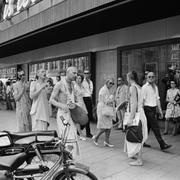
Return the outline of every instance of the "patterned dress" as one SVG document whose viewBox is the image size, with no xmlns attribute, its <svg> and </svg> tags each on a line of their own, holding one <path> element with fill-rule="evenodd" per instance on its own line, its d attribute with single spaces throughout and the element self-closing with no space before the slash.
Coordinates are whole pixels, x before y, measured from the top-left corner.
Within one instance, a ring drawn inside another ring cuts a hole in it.
<svg viewBox="0 0 180 180">
<path fill-rule="evenodd" d="M 173 118 L 180 117 L 180 108 L 179 104 L 174 104 L 169 102 L 167 105 L 167 107 L 165 117 L 166 119 L 171 118 Z M 173 101 L 176 95 L 179 94 L 180 96 L 180 90 L 176 88 L 174 89 L 173 90 L 172 88 L 168 90 L 167 93 L 167 98 L 166 96 L 167 101 Z"/>
<path fill-rule="evenodd" d="M 28 92 L 29 92 L 28 88 L 30 87 L 26 84 L 24 84 L 20 81 L 19 81 L 15 83 L 13 87 L 13 95 L 15 99 L 16 103 L 16 115 L 18 131 L 21 132 L 31 131 L 32 129 L 31 120 L 30 111 L 31 107 L 31 103 Z M 18 98 L 24 88 L 26 88 L 25 89 L 21 97 L 19 98 Z"/>
</svg>

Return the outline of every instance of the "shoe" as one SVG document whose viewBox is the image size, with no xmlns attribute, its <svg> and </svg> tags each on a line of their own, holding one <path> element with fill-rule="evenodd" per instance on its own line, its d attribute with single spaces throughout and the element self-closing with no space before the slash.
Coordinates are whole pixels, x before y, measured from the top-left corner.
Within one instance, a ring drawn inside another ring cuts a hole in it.
<svg viewBox="0 0 180 180">
<path fill-rule="evenodd" d="M 92 134 L 88 134 L 87 136 L 86 134 L 86 137 L 91 138 L 94 136 Z"/>
<path fill-rule="evenodd" d="M 87 139 L 85 137 L 81 136 L 80 135 L 79 139 L 85 141 Z"/>
<path fill-rule="evenodd" d="M 130 158 L 130 159 L 137 160 L 137 156 L 133 156 L 131 157 Z"/>
<path fill-rule="evenodd" d="M 142 166 L 143 165 L 142 160 L 135 160 L 137 161 L 133 161 L 129 163 L 129 165 L 134 166 Z"/>
<path fill-rule="evenodd" d="M 97 141 L 95 141 L 96 137 L 95 134 L 92 138 L 94 144 L 97 146 L 99 145 Z"/>
<path fill-rule="evenodd" d="M 173 146 L 171 145 L 166 144 L 162 146 L 161 145 L 161 150 L 165 150 L 171 148 Z"/>
<path fill-rule="evenodd" d="M 151 146 L 151 145 L 144 143 L 143 146 L 144 147 L 150 148 Z"/>
<path fill-rule="evenodd" d="M 115 146 L 104 141 L 104 146 L 110 147 L 111 148 Z"/>
<path fill-rule="evenodd" d="M 93 142 L 97 147 L 99 145 L 97 141 L 96 143 L 95 139 Z"/>
<path fill-rule="evenodd" d="M 123 130 L 123 128 L 121 127 L 115 127 L 114 130 Z"/>
<path fill-rule="evenodd" d="M 94 140 L 95 140 L 96 136 L 95 135 L 91 138 Z"/>
<path fill-rule="evenodd" d="M 168 132 L 164 132 L 163 135 L 168 135 Z"/>
</svg>

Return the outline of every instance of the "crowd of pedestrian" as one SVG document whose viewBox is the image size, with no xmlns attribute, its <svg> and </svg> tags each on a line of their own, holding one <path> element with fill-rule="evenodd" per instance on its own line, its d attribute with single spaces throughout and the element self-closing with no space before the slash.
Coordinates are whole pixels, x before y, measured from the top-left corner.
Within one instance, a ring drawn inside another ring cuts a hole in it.
<svg viewBox="0 0 180 180">
<path fill-rule="evenodd" d="M 105 137 L 104 146 L 112 148 L 114 145 L 109 142 L 110 135 L 111 129 L 113 126 L 113 121 L 117 121 L 115 124 L 115 129 L 121 129 L 126 133 L 125 137 L 125 141 L 124 150 L 127 154 L 128 158 L 132 159 L 129 164 L 135 166 L 143 166 L 142 155 L 142 147 L 151 147 L 151 145 L 145 143 L 148 138 L 148 134 L 150 130 L 152 130 L 160 146 L 160 149 L 164 151 L 165 150 L 171 147 L 171 145 L 167 144 L 162 137 L 160 129 L 157 118 L 163 119 L 163 112 L 161 106 L 158 88 L 156 84 L 155 74 L 152 72 L 146 72 L 146 76 L 142 88 L 138 82 L 138 76 L 136 72 L 132 71 L 127 74 L 127 85 L 122 77 L 118 77 L 117 82 L 118 87 L 115 92 L 110 91 L 114 84 L 114 78 L 108 78 L 104 86 L 100 89 L 99 94 L 97 109 L 97 114 L 98 120 L 97 125 L 98 133 L 93 137 L 93 141 L 96 146 L 98 146 L 98 139 L 101 134 L 105 133 Z M 173 97 L 172 96 L 169 101 L 169 95 L 167 95 L 167 100 L 170 104 L 173 98 L 173 104 L 174 102 L 174 98 L 176 94 L 180 91 L 176 89 Z M 167 109 L 165 118 L 169 114 L 169 109 Z M 169 93 L 171 89 L 166 93 L 170 94 Z M 167 128 L 166 126 L 165 131 L 166 133 Z M 176 112 L 179 112 L 177 108 Z M 176 107 L 179 108 L 179 106 Z"/>
<path fill-rule="evenodd" d="M 18 71 L 16 83 L 7 83 L 6 86 L 0 81 L 0 102 L 4 99 L 3 93 L 6 92 L 6 98 L 8 102 L 16 101 L 16 114 L 18 131 L 20 132 L 44 130 L 48 130 L 50 121 L 50 117 L 56 118 L 59 136 L 63 135 L 67 123 L 70 124 L 68 138 L 74 147 L 73 149 L 74 155 L 78 155 L 80 151 L 78 144 L 78 140 L 86 140 L 86 138 L 91 138 L 95 145 L 99 145 L 98 139 L 104 132 L 105 138 L 103 145 L 112 149 L 114 146 L 110 141 L 110 136 L 112 128 L 125 132 L 125 141 L 124 150 L 129 158 L 133 160 L 128 164 L 138 166 L 143 165 L 142 156 L 142 147 L 152 147 L 146 143 L 149 131 L 152 130 L 160 146 L 161 150 L 165 150 L 172 147 L 163 140 L 158 123 L 157 118 L 163 118 L 163 112 L 161 108 L 159 93 L 156 83 L 155 74 L 152 72 L 146 72 L 144 81 L 142 88 L 138 82 L 138 74 L 134 71 L 127 73 L 126 81 L 123 77 L 117 77 L 117 86 L 116 91 L 112 90 L 115 84 L 115 79 L 111 77 L 106 78 L 104 85 L 99 89 L 98 101 L 96 110 L 97 120 L 97 131 L 94 136 L 91 134 L 90 122 L 93 121 L 93 103 L 92 99 L 93 91 L 93 81 L 90 79 L 91 75 L 88 69 L 79 73 L 76 67 L 68 67 L 64 76 L 58 75 L 56 77 L 56 84 L 53 83 L 53 79 L 46 77 L 46 72 L 43 68 L 38 70 L 35 80 L 28 82 L 26 81 L 25 72 L 22 70 Z M 170 118 L 174 118 L 174 126 L 173 133 L 175 135 L 177 132 L 178 117 L 180 117 L 180 108 L 179 104 L 180 100 L 180 90 L 176 86 L 176 82 L 171 80 L 166 99 L 167 103 L 167 109 L 165 115 L 165 126 L 164 135 L 168 134 Z M 85 125 L 73 120 L 71 108 L 80 107 L 88 120 Z M 138 134 L 130 138 L 128 132 L 135 126 L 139 128 L 142 136 L 140 139 Z M 82 134 L 85 128 L 86 137 Z"/>
</svg>

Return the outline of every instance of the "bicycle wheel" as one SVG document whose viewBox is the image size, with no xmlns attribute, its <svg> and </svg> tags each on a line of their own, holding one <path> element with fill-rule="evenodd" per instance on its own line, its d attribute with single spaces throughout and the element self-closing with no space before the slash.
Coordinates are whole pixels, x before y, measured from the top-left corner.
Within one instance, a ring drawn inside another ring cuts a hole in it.
<svg viewBox="0 0 180 180">
<path fill-rule="evenodd" d="M 53 180 L 94 180 L 98 180 L 96 176 L 92 173 L 88 171 L 89 172 L 82 171 L 84 170 L 74 169 L 68 169 L 68 173 L 69 177 L 70 178 L 66 177 L 65 171 L 63 170 L 60 172 L 59 173 L 55 178 L 55 179 L 53 177 Z"/>
</svg>

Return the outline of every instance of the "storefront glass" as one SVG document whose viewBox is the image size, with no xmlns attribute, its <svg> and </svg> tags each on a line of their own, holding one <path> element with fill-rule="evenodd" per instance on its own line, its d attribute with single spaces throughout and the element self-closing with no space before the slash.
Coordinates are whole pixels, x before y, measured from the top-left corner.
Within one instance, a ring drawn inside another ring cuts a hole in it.
<svg viewBox="0 0 180 180">
<path fill-rule="evenodd" d="M 17 68 L 15 67 L 6 67 L 8 68 L 4 68 L 0 69 L 0 79 L 16 79 L 16 72 Z"/>
<path fill-rule="evenodd" d="M 70 66 L 76 66 L 78 70 L 78 71 L 82 71 L 82 72 L 86 69 L 91 69 L 90 64 L 90 55 L 88 54 L 86 55 L 70 56 L 68 57 L 52 59 L 46 61 L 33 64 L 30 64 L 29 67 L 29 79 L 34 79 L 34 78 L 36 74 L 39 69 L 45 69 L 48 77 L 54 77 L 59 73 L 62 71 L 64 71 Z"/>
<path fill-rule="evenodd" d="M 122 67 L 122 75 L 125 77 L 128 72 L 134 70 L 138 73 L 139 81 L 140 84 L 143 85 L 144 75 L 145 71 L 151 71 L 155 72 L 156 76 L 157 84 L 159 88 L 162 104 L 163 102 L 163 108 L 165 105 L 165 101 L 166 91 L 168 87 L 168 82 L 166 81 L 170 78 L 171 79 L 175 79 L 177 83 L 177 86 L 180 87 L 180 72 L 179 74 L 180 66 L 180 45 L 179 43 L 175 43 L 173 44 L 169 44 L 157 46 L 148 47 L 132 49 L 124 50 L 121 51 Z"/>
</svg>

